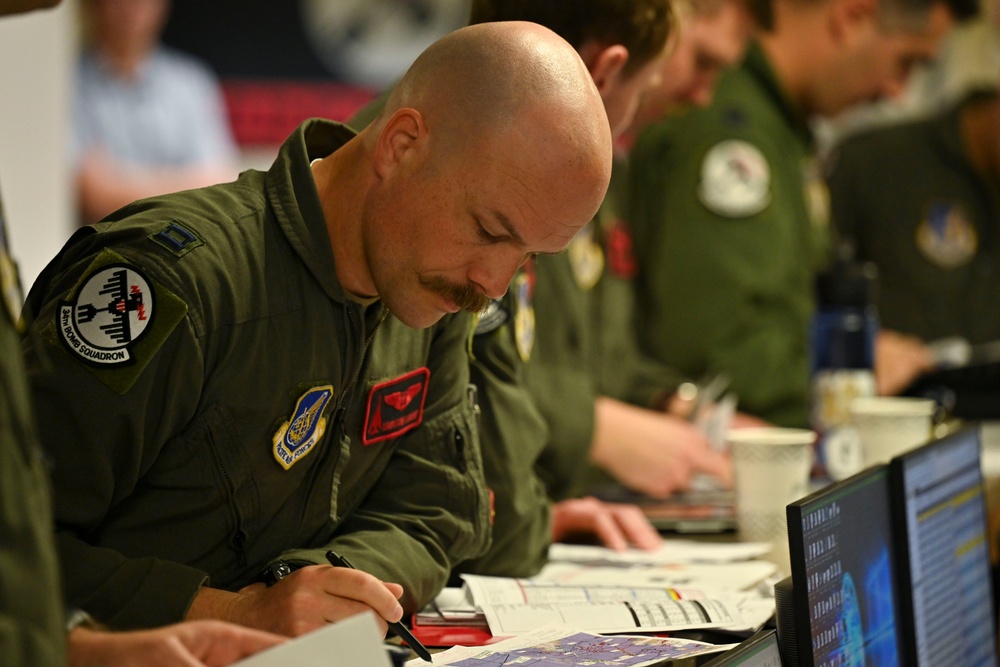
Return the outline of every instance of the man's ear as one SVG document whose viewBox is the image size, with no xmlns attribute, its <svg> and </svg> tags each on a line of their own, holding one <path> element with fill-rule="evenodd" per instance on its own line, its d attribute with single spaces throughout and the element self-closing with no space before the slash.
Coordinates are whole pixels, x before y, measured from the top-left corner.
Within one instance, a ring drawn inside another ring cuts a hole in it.
<svg viewBox="0 0 1000 667">
<path fill-rule="evenodd" d="M 879 0 L 831 0 L 829 17 L 832 36 L 836 43 L 841 44 L 850 41 L 859 33 L 859 29 L 869 29 L 874 26 L 878 18 Z"/>
<path fill-rule="evenodd" d="M 403 108 L 396 111 L 384 125 L 378 138 L 375 149 L 374 164 L 377 174 L 384 177 L 393 171 L 406 157 L 410 153 L 423 145 L 427 132 L 423 117 L 418 110 L 410 108 Z"/>
<path fill-rule="evenodd" d="M 580 54 L 590 73 L 600 94 L 604 95 L 607 89 L 619 80 L 619 76 L 629 59 L 629 51 L 625 46 L 618 44 L 607 46 L 602 46 L 589 41 L 581 50 Z"/>
</svg>

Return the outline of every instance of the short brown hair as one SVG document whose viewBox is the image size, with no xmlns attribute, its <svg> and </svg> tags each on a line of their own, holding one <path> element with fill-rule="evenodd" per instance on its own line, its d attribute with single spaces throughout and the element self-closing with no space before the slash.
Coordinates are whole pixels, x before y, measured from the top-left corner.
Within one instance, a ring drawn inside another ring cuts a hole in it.
<svg viewBox="0 0 1000 667">
<path fill-rule="evenodd" d="M 621 44 L 627 48 L 630 55 L 624 69 L 626 74 L 636 71 L 661 53 L 674 27 L 675 20 L 670 0 L 473 0 L 469 24 L 497 21 L 528 21 L 540 24 L 554 31 L 579 51 L 590 40 L 606 46 Z"/>
</svg>

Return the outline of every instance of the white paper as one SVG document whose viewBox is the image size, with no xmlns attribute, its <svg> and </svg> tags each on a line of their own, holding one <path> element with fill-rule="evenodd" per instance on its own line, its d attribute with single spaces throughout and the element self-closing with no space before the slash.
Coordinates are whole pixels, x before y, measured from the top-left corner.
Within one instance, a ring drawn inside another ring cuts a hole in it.
<svg viewBox="0 0 1000 667">
<path fill-rule="evenodd" d="M 559 604 L 587 604 L 609 602 L 654 602 L 706 597 L 702 592 L 694 589 L 679 589 L 654 584 L 646 586 L 614 585 L 569 585 L 532 579 L 520 579 L 474 575 L 461 575 L 477 607 L 482 608 L 488 605 L 548 603 Z"/>
<path fill-rule="evenodd" d="M 653 603 L 629 603 L 557 604 L 542 603 L 509 605 L 483 605 L 482 609 L 488 621 L 491 633 L 497 638 L 525 633 L 548 624 L 561 624 L 596 633 L 656 632 L 745 625 L 736 604 L 721 600 L 678 600 Z"/>
<path fill-rule="evenodd" d="M 733 645 L 713 645 L 689 640 L 626 636 L 602 637 L 561 626 L 546 626 L 526 634 L 485 647 L 456 647 L 433 656 L 433 664 L 437 666 L 470 667 L 484 667 L 496 665 L 514 665 L 543 659 L 548 665 L 590 665 L 594 666 L 613 665 L 617 667 L 646 667 L 657 664 L 668 658 L 677 658 L 729 650 Z M 407 663 L 407 667 L 418 667 L 426 663 L 415 658 Z"/>
<path fill-rule="evenodd" d="M 748 561 L 728 564 L 669 564 L 649 566 L 593 565 L 565 562 L 553 562 L 548 564 L 532 579 L 537 582 L 547 582 L 582 586 L 595 585 L 640 586 L 660 586 L 684 589 L 691 588 L 707 591 L 739 591 L 752 589 L 777 571 L 776 565 L 768 561 Z"/>
<path fill-rule="evenodd" d="M 727 542 L 723 543 L 701 542 L 689 540 L 665 540 L 659 549 L 651 551 L 632 549 L 619 552 L 605 547 L 556 543 L 549 547 L 548 558 L 553 561 L 588 562 L 601 562 L 615 564 L 639 564 L 654 565 L 688 563 L 729 563 L 748 560 L 768 554 L 773 546 L 768 542 Z"/>
<path fill-rule="evenodd" d="M 384 646 L 382 634 L 379 630 L 374 613 L 367 612 L 343 620 L 266 650 L 233 664 L 233 667 L 327 667 L 331 665 L 354 665 L 368 667 L 392 667 Z"/>
</svg>

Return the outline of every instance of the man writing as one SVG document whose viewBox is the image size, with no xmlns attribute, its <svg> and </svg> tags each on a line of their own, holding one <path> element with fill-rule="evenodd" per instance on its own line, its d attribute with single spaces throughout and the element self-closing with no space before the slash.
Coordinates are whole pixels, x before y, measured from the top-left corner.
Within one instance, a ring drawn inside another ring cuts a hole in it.
<svg viewBox="0 0 1000 667">
<path fill-rule="evenodd" d="M 27 305 L 33 320 L 26 345 L 44 440 L 53 453 L 57 534 L 70 602 L 121 625 L 138 626 L 185 618 L 219 618 L 295 635 L 370 607 L 389 622 L 417 608 L 437 592 L 454 562 L 480 554 L 489 543 L 489 508 L 467 389 L 469 317 L 459 310 L 478 310 L 503 293 L 516 268 L 533 252 L 558 252 L 597 209 L 610 177 L 611 139 L 599 96 L 576 52 L 550 31 L 530 24 L 506 23 L 462 29 L 435 43 L 414 63 L 376 122 L 357 135 L 340 125 L 309 120 L 288 139 L 268 173 L 246 172 L 237 182 L 136 203 L 95 228 L 80 231 L 37 281 Z M 330 547 L 351 559 L 358 571 L 321 566 Z M 254 583 L 266 569 L 277 584 Z"/>
</svg>

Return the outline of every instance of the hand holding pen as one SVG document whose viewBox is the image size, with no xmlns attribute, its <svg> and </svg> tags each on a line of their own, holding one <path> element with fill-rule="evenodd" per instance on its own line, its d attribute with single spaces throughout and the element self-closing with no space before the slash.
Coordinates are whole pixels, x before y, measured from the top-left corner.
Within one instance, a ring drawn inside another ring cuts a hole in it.
<svg viewBox="0 0 1000 667">
<path fill-rule="evenodd" d="M 428 662 L 433 662 L 429 652 L 412 634 L 401 622 L 389 622 L 388 625 L 419 657 Z M 329 562 L 335 567 L 341 567 L 351 569 L 356 569 L 347 559 L 339 555 L 333 551 L 327 551 L 326 556 Z"/>
</svg>

